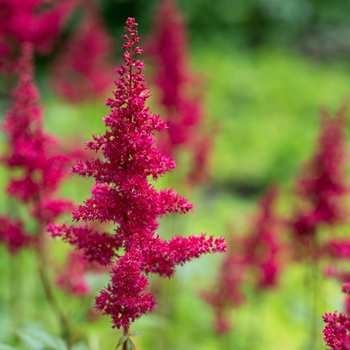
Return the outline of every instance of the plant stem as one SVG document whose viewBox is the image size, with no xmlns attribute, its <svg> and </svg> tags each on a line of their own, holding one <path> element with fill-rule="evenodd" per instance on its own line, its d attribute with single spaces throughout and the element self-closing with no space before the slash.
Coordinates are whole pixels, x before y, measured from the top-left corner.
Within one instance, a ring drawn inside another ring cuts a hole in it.
<svg viewBox="0 0 350 350">
<path fill-rule="evenodd" d="M 68 320 L 59 305 L 56 299 L 49 276 L 48 272 L 46 267 L 48 266 L 47 262 L 46 253 L 46 242 L 43 227 L 40 226 L 38 232 L 38 242 L 36 246 L 36 254 L 38 265 L 38 269 L 40 278 L 45 294 L 47 301 L 54 313 L 58 319 L 60 325 L 62 338 L 66 340 L 67 344 L 68 350 L 70 350 L 72 345 L 71 342 L 71 333 Z"/>
<path fill-rule="evenodd" d="M 317 341 L 318 337 L 317 330 L 318 319 L 317 315 L 318 297 L 318 272 L 317 253 L 318 245 L 317 245 L 316 236 L 314 240 L 310 240 L 309 250 L 310 264 L 310 283 L 311 305 L 311 314 L 310 343 L 309 350 L 317 350 Z"/>
<path fill-rule="evenodd" d="M 123 336 L 124 336 L 128 337 L 129 333 L 129 327 L 127 328 L 123 328 Z M 122 350 L 129 350 L 128 347 L 128 343 L 126 340 L 123 344 L 123 346 Z"/>
</svg>

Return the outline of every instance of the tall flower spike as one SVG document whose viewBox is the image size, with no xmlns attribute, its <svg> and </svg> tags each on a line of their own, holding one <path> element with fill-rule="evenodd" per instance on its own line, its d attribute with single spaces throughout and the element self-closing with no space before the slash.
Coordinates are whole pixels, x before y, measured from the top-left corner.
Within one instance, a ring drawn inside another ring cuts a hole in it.
<svg viewBox="0 0 350 350">
<path fill-rule="evenodd" d="M 214 329 L 218 335 L 223 335 L 231 331 L 232 327 L 230 323 L 228 314 L 231 309 L 240 307 L 245 301 L 245 296 L 243 288 L 247 280 L 247 267 L 245 256 L 245 238 L 237 236 L 231 228 L 228 244 L 228 250 L 221 264 L 219 273 L 215 282 L 209 291 L 205 291 L 201 293 L 203 299 L 213 310 L 215 318 Z"/>
<path fill-rule="evenodd" d="M 173 156 L 183 147 L 191 153 L 191 167 L 188 179 L 191 184 L 202 181 L 207 180 L 209 176 L 208 165 L 210 150 L 212 146 L 213 133 L 209 136 L 199 130 L 203 128 L 204 116 L 201 94 L 197 87 L 201 80 L 193 74 L 189 66 L 187 35 L 185 21 L 176 0 L 159 0 L 159 6 L 155 15 L 154 31 L 149 41 L 148 51 L 155 64 L 155 84 L 159 91 L 159 101 L 164 113 L 168 126 L 168 131 L 159 137 L 159 145 L 166 154 Z"/>
<path fill-rule="evenodd" d="M 252 227 L 247 237 L 245 244 L 247 264 L 248 264 L 257 272 L 256 275 L 257 278 L 255 283 L 257 289 L 263 289 L 275 287 L 277 284 L 281 269 L 281 246 L 278 231 L 278 225 L 282 222 L 275 214 L 273 209 L 278 195 L 278 191 L 277 187 L 271 187 L 260 200 L 260 208 Z"/>
<path fill-rule="evenodd" d="M 100 17 L 97 2 L 89 0 L 84 0 L 83 18 L 77 29 L 69 40 L 65 44 L 64 48 L 53 62 L 51 82 L 56 92 L 65 99 L 71 102 L 77 102 L 97 99 L 104 95 L 108 88 L 112 85 L 110 79 L 112 47 L 112 41 L 108 34 L 103 22 L 102 17 Z"/>
<path fill-rule="evenodd" d="M 0 74 L 8 76 L 13 74 L 13 62 L 16 61 L 21 47 L 25 43 L 31 43 L 36 50 L 46 54 L 51 50 L 54 42 L 76 5 L 81 0 L 61 0 L 57 1 L 37 0 L 0 0 Z"/>
<path fill-rule="evenodd" d="M 39 104 L 39 95 L 33 80 L 33 45 L 26 43 L 23 47 L 23 52 L 17 64 L 18 84 L 11 94 L 13 101 L 12 107 L 7 111 L 2 128 L 6 132 L 8 140 L 8 148 L 1 160 L 2 164 L 12 170 L 17 170 L 17 173 L 12 173 L 6 190 L 10 196 L 17 199 L 29 212 L 36 224 L 37 233 L 28 237 L 25 227 L 25 223 L 6 216 L 0 216 L 0 240 L 6 242 L 13 253 L 21 246 L 25 246 L 28 242 L 33 242 L 33 238 L 42 234 L 42 228 L 65 212 L 71 211 L 73 207 L 72 201 L 53 198 L 60 183 L 68 174 L 68 167 L 72 155 L 61 153 L 58 149 L 58 142 L 43 131 L 42 109 Z"/>
<path fill-rule="evenodd" d="M 276 228 L 280 220 L 278 219 L 273 211 L 273 206 L 276 200 L 278 193 L 277 187 L 271 187 L 261 199 L 259 211 L 255 218 L 249 220 L 250 226 L 248 234 L 242 235 L 238 235 L 231 228 L 229 238 L 228 251 L 221 264 L 219 273 L 215 283 L 211 290 L 202 293 L 203 298 L 213 309 L 215 316 L 215 330 L 218 335 L 222 335 L 230 331 L 231 327 L 227 315 L 230 309 L 237 308 L 245 302 L 244 286 L 252 282 L 259 291 L 276 286 L 280 269 L 280 250 L 281 246 L 278 241 Z"/>
<path fill-rule="evenodd" d="M 187 237 L 175 236 L 169 242 L 155 234 L 158 227 L 157 219 L 169 213 L 187 213 L 193 206 L 171 189 L 157 191 L 149 181 L 149 177 L 156 179 L 175 167 L 174 161 L 161 153 L 155 145 L 154 133 L 165 129 L 166 125 L 158 115 L 153 115 L 145 104 L 150 95 L 142 72 L 145 65 L 134 57 L 142 53 L 142 49 L 136 45 L 140 42 L 134 18 L 128 18 L 126 22 L 123 49 L 124 64 L 116 70 L 120 78 L 115 83 L 114 97 L 107 100 L 106 104 L 112 111 L 103 119 L 107 130 L 104 134 L 93 136 L 93 141 L 86 143 L 88 149 L 99 152 L 100 157 L 90 161 L 78 162 L 72 171 L 82 177 L 93 177 L 95 181 L 91 197 L 73 213 L 73 218 L 81 226 L 51 225 L 47 228 L 54 236 L 58 236 L 83 250 L 86 258 L 111 267 L 111 281 L 96 299 L 96 307 L 112 317 L 113 327 L 129 329 L 131 322 L 154 309 L 156 304 L 148 289 L 148 274 L 153 273 L 169 277 L 173 275 L 176 265 L 181 265 L 206 253 L 226 251 L 226 244 L 223 238 L 215 239 L 211 236 Z M 88 225 L 90 221 L 107 222 L 115 225 L 113 232 L 102 232 L 90 229 Z"/>
<path fill-rule="evenodd" d="M 300 208 L 296 213 L 295 218 L 292 223 L 292 228 L 297 239 L 296 241 L 299 245 L 297 249 L 307 255 L 310 253 L 305 251 L 306 247 L 315 243 L 317 228 L 320 224 L 331 226 L 347 222 L 347 214 L 343 200 L 349 192 L 349 186 L 346 180 L 346 152 L 345 123 L 346 109 L 344 106 L 337 113 L 336 117 L 332 118 L 326 110 L 322 111 L 321 128 L 322 128 L 318 143 L 318 149 L 314 156 L 304 169 L 304 175 L 297 180 L 297 192 L 301 199 L 301 204 Z"/>
</svg>

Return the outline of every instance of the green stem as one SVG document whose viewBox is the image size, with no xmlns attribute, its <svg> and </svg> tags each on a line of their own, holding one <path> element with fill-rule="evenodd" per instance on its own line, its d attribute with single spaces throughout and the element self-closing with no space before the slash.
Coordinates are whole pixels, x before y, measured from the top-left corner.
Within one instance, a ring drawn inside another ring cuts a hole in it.
<svg viewBox="0 0 350 350">
<path fill-rule="evenodd" d="M 129 335 L 129 327 L 127 328 L 123 328 L 123 336 L 124 336 L 128 337 Z M 123 344 L 123 346 L 122 350 L 129 350 L 128 347 L 128 343 L 126 340 Z"/>
<path fill-rule="evenodd" d="M 231 343 L 231 335 L 230 333 L 228 334 L 218 335 L 219 341 L 220 339 L 219 344 L 221 345 L 220 349 L 232 349 Z"/>
<path fill-rule="evenodd" d="M 72 346 L 71 339 L 71 333 L 68 320 L 59 305 L 56 299 L 50 278 L 46 267 L 48 266 L 46 254 L 46 244 L 45 240 L 44 231 L 40 226 L 39 230 L 38 239 L 38 243 L 36 247 L 36 254 L 38 266 L 39 275 L 44 291 L 47 301 L 54 313 L 58 319 L 60 325 L 62 338 L 66 340 L 68 350 L 70 350 Z"/>
<path fill-rule="evenodd" d="M 262 331 L 261 327 L 264 324 L 261 313 L 262 296 L 262 292 L 256 289 L 252 294 L 249 307 L 247 314 L 246 335 L 245 350 L 253 350 L 258 347 L 257 344 L 261 345 Z M 257 327 L 256 319 L 257 315 L 259 318 L 259 327 Z M 254 333 L 254 337 L 250 336 Z"/>
<path fill-rule="evenodd" d="M 309 240 L 308 245 L 308 251 L 309 263 L 308 274 L 309 280 L 307 293 L 310 299 L 311 313 L 310 321 L 309 346 L 309 350 L 317 350 L 318 340 L 319 335 L 318 332 L 318 317 L 317 313 L 318 305 L 318 295 L 319 291 L 318 289 L 319 285 L 318 266 L 318 260 L 317 256 L 318 250 L 318 246 L 316 236 Z"/>
<path fill-rule="evenodd" d="M 318 319 L 317 315 L 318 295 L 318 272 L 317 255 L 316 257 L 317 251 L 317 243 L 318 242 L 314 241 L 311 248 L 311 254 L 312 260 L 311 267 L 311 298 L 312 298 L 311 302 L 312 307 L 311 326 L 310 337 L 311 335 L 310 342 L 310 349 L 317 349 L 317 344 L 318 334 L 317 329 Z"/>
</svg>

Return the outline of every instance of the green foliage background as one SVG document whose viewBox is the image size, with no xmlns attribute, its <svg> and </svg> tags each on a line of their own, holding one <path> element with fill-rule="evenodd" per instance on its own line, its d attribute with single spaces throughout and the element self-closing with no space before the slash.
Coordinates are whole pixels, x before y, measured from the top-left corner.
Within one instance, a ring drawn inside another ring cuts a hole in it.
<svg viewBox="0 0 350 350">
<path fill-rule="evenodd" d="M 293 211 L 290 193 L 294 176 L 314 150 L 319 127 L 319 107 L 326 106 L 334 112 L 349 94 L 350 78 L 349 58 L 347 54 L 350 41 L 346 36 L 339 37 L 333 33 L 348 30 L 349 1 L 333 1 L 331 8 L 328 1 L 289 0 L 224 1 L 193 0 L 180 2 L 188 21 L 191 34 L 192 68 L 202 76 L 201 89 L 204 97 L 208 126 L 215 125 L 220 129 L 214 143 L 211 183 L 196 189 L 190 189 L 182 185 L 181 170 L 163 179 L 161 185 L 171 185 L 195 204 L 195 211 L 185 216 L 163 221 L 160 233 L 165 235 L 207 232 L 216 236 L 227 235 L 227 225 L 232 223 L 239 234 L 244 233 L 250 222 L 251 213 L 255 212 L 257 198 L 270 184 L 279 183 L 283 194 L 277 210 L 284 216 Z M 166 292 L 158 312 L 144 317 L 133 326 L 133 330 L 143 332 L 144 336 L 134 339 L 138 350 L 154 349 L 209 350 L 220 349 L 257 350 L 310 350 L 308 335 L 310 324 L 310 296 L 307 289 L 309 272 L 302 264 L 285 266 L 279 288 L 264 295 L 257 295 L 251 290 L 246 290 L 248 302 L 241 309 L 229 311 L 235 330 L 229 335 L 219 339 L 212 331 L 213 314 L 210 309 L 198 296 L 200 291 L 211 287 L 222 256 L 208 256 L 178 269 L 176 280 L 160 282 Z M 12 258 L 1 247 L 0 282 L 0 342 L 11 343 L 24 349 L 28 347 L 16 335 L 21 327 L 34 324 L 51 334 L 58 335 L 57 321 L 46 303 L 36 272 L 35 262 L 29 251 Z M 60 100 L 51 93 L 46 81 L 44 62 L 38 77 L 43 99 L 47 129 L 68 142 L 81 144 L 103 129 L 101 117 L 108 113 L 102 101 L 95 101 L 82 105 L 69 105 Z M 85 314 L 93 303 L 93 299 L 83 302 L 58 291 L 59 301 L 69 315 L 76 330 L 76 343 L 93 350 L 114 349 L 120 335 L 117 330 L 111 330 L 108 317 L 86 321 Z M 121 30 L 126 16 L 136 16 L 144 36 L 149 30 L 154 1 L 119 1 L 106 0 L 101 3 L 118 48 Z M 319 341 L 314 349 L 323 349 L 320 316 L 326 311 L 341 310 L 342 300 L 339 284 L 320 278 L 319 299 L 317 306 Z M 63 194 L 81 201 L 88 196 L 91 183 L 73 178 L 63 188 Z M 60 242 L 52 242 L 52 256 L 62 261 L 67 247 Z M 107 279 L 91 276 L 91 283 L 97 291 Z M 15 206 L 1 195 L 0 204 L 5 211 Z M 9 176 L 2 168 L 0 180 L 3 189 Z M 39 344 L 35 350 L 50 349 Z M 177 160 L 179 164 L 185 163 L 186 156 Z M 338 230 L 345 234 L 350 230 L 346 227 Z M 152 109 L 157 110 L 156 103 L 151 101 Z M 156 96 L 156 90 L 151 85 L 151 91 Z M 314 45 L 310 50 L 309 39 Z M 333 44 L 324 46 L 322 42 Z"/>
</svg>

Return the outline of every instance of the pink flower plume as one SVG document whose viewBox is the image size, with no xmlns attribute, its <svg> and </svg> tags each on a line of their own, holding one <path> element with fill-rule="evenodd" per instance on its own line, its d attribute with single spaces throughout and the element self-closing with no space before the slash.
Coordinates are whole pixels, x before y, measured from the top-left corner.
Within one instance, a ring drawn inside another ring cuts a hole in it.
<svg viewBox="0 0 350 350">
<path fill-rule="evenodd" d="M 223 239 L 203 236 L 173 237 L 169 242 L 159 237 L 156 233 L 159 218 L 170 213 L 185 213 L 192 209 L 192 205 L 172 189 L 158 190 L 149 182 L 149 176 L 155 180 L 160 176 L 175 168 L 174 160 L 163 154 L 155 145 L 154 134 L 164 130 L 166 125 L 159 116 L 152 114 L 145 104 L 150 95 L 143 73 L 144 64 L 135 57 L 143 53 L 138 44 L 140 39 L 136 30 L 137 24 L 133 18 L 128 18 L 126 23 L 123 48 L 124 64 L 116 70 L 119 77 L 115 83 L 114 98 L 108 98 L 106 104 L 110 109 L 110 113 L 103 118 L 106 128 L 104 135 L 94 135 L 92 141 L 86 143 L 87 148 L 96 152 L 100 156 L 90 161 L 79 161 L 72 171 L 80 176 L 94 178 L 95 183 L 90 196 L 73 214 L 73 218 L 77 225 L 49 225 L 48 230 L 54 236 L 59 236 L 83 251 L 86 258 L 111 267 L 111 279 L 109 284 L 96 299 L 96 307 L 111 316 L 114 327 L 127 329 L 134 320 L 154 309 L 156 304 L 148 289 L 148 274 L 153 273 L 163 276 L 172 276 L 175 271 L 175 267 L 207 253 L 224 252 L 227 247 Z M 101 232 L 88 228 L 91 222 L 110 223 L 114 225 L 113 232 Z"/>
</svg>

